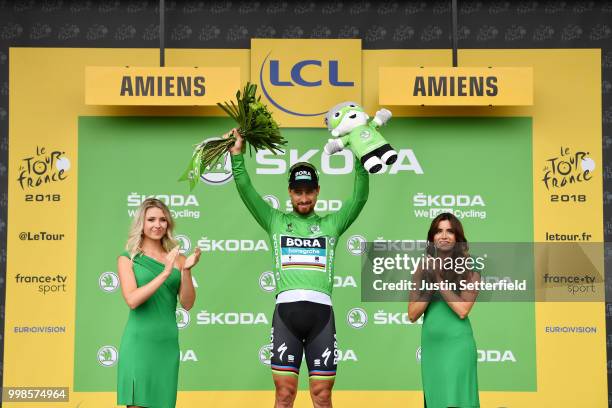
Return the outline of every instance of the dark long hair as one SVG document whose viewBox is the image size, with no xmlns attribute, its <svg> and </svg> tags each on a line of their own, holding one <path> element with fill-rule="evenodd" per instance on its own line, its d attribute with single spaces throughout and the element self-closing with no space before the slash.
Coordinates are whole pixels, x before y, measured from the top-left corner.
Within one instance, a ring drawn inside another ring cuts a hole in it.
<svg viewBox="0 0 612 408">
<path fill-rule="evenodd" d="M 438 258 L 437 249 L 434 243 L 434 237 L 438 230 L 439 224 L 443 221 L 449 221 L 454 234 L 456 243 L 453 248 L 450 256 L 454 259 L 462 257 L 465 258 L 469 257 L 469 245 L 465 236 L 463 227 L 459 219 L 454 215 L 452 213 L 444 212 L 435 217 L 432 221 L 427 234 L 427 247 L 426 252 L 428 256 Z M 463 273 L 457 273 L 451 270 L 443 270 L 443 277 L 449 281 L 458 283 L 461 281 L 465 281 L 471 272 L 469 270 Z"/>
</svg>

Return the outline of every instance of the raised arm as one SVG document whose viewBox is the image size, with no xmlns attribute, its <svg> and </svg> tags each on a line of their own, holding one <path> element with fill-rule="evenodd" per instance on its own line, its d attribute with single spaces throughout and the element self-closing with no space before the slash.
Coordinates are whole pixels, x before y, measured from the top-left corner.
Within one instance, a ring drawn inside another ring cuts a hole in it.
<svg viewBox="0 0 612 408">
<path fill-rule="evenodd" d="M 364 206 L 368 198 L 369 192 L 369 173 L 365 170 L 360 162 L 356 158 L 355 163 L 355 173 L 353 193 L 352 197 L 344 201 L 340 210 L 337 213 L 329 215 L 335 218 L 335 222 L 339 229 L 338 233 L 341 234 L 348 229 L 360 213 Z"/>
<path fill-rule="evenodd" d="M 163 271 L 145 285 L 138 287 L 133 271 L 132 260 L 123 255 L 118 258 L 118 272 L 122 294 L 127 304 L 131 309 L 135 309 L 150 298 L 171 274 L 176 259 L 179 251 L 179 247 L 176 247 L 168 253 Z"/>
<path fill-rule="evenodd" d="M 242 153 L 242 138 L 236 130 L 232 130 L 237 140 L 233 147 L 230 149 L 233 175 L 238 192 L 243 202 L 259 224 L 264 230 L 269 231 L 272 218 L 275 210 L 260 196 L 252 185 L 251 181 L 244 162 L 244 157 Z"/>
</svg>

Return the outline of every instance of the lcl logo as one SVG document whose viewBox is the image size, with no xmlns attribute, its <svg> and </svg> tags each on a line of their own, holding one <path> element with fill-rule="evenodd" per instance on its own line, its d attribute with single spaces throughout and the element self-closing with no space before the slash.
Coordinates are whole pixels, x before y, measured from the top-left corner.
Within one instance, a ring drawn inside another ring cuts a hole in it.
<svg viewBox="0 0 612 408">
<path fill-rule="evenodd" d="M 325 61 L 313 59 L 299 61 L 294 64 L 287 70 L 283 70 L 280 61 L 275 59 L 269 59 L 270 54 L 268 54 L 264 60 L 260 68 L 260 82 L 262 91 L 267 99 L 278 109 L 288 114 L 300 116 L 317 116 L 325 114 L 327 111 L 316 113 L 302 113 L 293 111 L 284 107 L 273 98 L 266 86 L 266 82 L 275 87 L 293 87 L 297 86 L 309 88 L 323 86 L 323 78 L 316 80 L 308 80 L 304 78 L 302 72 L 307 67 L 319 67 L 321 75 L 325 64 L 328 72 L 327 85 L 334 87 L 351 87 L 355 85 L 353 81 L 344 81 L 339 78 L 339 60 L 331 60 Z M 269 74 L 268 81 L 264 81 L 264 69 L 269 60 Z"/>
</svg>

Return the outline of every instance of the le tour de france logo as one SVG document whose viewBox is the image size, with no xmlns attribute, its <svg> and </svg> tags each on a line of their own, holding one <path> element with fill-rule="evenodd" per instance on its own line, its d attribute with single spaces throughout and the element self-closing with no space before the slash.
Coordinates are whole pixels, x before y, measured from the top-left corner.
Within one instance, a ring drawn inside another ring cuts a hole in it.
<svg viewBox="0 0 612 408">
<path fill-rule="evenodd" d="M 49 148 L 42 146 L 36 146 L 34 153 L 24 156 L 19 164 L 17 181 L 22 190 L 33 189 L 42 185 L 55 183 L 64 181 L 67 177 L 71 166 L 70 160 L 66 156 L 64 151 Z"/>
<path fill-rule="evenodd" d="M 591 180 L 593 172 L 595 171 L 596 165 L 595 161 L 590 157 L 588 151 L 577 150 L 566 146 L 561 146 L 559 150 L 546 161 L 543 169 L 542 182 L 548 191 L 554 191 L 573 184 L 582 184 Z"/>
<path fill-rule="evenodd" d="M 263 102 L 267 104 L 274 113 L 277 120 L 282 126 L 301 125 L 315 127 L 323 127 L 325 113 L 340 100 L 351 100 L 360 101 L 361 55 L 361 45 L 359 40 L 259 40 L 252 40 L 252 77 L 257 78 Z"/>
</svg>

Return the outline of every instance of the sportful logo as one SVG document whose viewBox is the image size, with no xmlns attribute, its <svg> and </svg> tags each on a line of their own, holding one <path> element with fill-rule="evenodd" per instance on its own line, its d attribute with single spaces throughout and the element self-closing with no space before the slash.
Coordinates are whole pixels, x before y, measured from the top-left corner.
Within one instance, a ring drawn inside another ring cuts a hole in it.
<svg viewBox="0 0 612 408">
<path fill-rule="evenodd" d="M 108 292 L 114 292 L 119 286 L 119 280 L 117 275 L 113 272 L 105 272 L 100 275 L 99 280 L 99 286 L 103 291 Z"/>
</svg>

